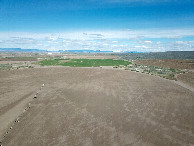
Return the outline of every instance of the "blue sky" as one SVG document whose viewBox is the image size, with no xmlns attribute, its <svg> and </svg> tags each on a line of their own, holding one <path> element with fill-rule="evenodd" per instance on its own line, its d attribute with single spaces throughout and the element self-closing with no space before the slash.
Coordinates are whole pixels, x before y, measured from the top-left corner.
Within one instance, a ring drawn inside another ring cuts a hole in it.
<svg viewBox="0 0 194 146">
<path fill-rule="evenodd" d="M 121 51 L 158 51 L 181 50 L 194 50 L 194 0 L 111 0 L 37 0 L 0 0 L 0 47 L 9 48 L 9 47 L 32 48 L 52 50 L 79 49 L 91 49 Z"/>
</svg>

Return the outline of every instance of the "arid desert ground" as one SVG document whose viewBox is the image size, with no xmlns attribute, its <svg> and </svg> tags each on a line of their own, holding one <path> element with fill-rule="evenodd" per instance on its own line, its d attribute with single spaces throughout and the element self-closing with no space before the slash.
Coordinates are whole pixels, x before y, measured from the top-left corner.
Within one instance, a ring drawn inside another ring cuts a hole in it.
<svg viewBox="0 0 194 146">
<path fill-rule="evenodd" d="M 35 146 L 49 145 L 68 146 L 79 145 L 90 146 L 92 145 L 97 146 L 101 145 L 106 146 L 120 146 L 131 145 L 140 146 L 144 145 L 151 146 L 194 145 L 194 93 L 190 90 L 179 85 L 172 81 L 155 76 L 123 70 L 116 69 L 96 68 L 49 67 L 37 68 L 4 71 L 0 71 L 0 132 L 1 144 L 4 146 L 24 146 L 29 145 Z"/>
</svg>

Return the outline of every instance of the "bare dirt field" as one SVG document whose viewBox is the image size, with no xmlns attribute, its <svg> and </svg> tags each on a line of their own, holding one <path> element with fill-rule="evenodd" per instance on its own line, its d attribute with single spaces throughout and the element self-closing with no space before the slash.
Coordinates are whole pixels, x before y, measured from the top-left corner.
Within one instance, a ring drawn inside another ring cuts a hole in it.
<svg viewBox="0 0 194 146">
<path fill-rule="evenodd" d="M 145 65 L 156 66 L 169 68 L 178 69 L 194 69 L 194 60 L 174 60 L 167 59 L 163 60 L 140 60 L 134 61 L 134 63 L 139 64 Z"/>
<path fill-rule="evenodd" d="M 0 136 L 3 146 L 10 146 L 14 145 L 23 146 L 45 146 L 49 145 L 68 146 L 80 145 L 89 146 L 102 146 L 121 146 L 128 145 L 143 146 L 189 145 L 194 145 L 194 93 L 191 91 L 168 80 L 154 76 L 133 72 L 114 69 L 86 68 L 56 67 L 38 68 L 17 70 L 5 71 L 0 71 Z M 36 93 L 38 98 L 33 99 Z"/>
<path fill-rule="evenodd" d="M 20 63 L 23 64 L 21 63 L 26 63 L 30 64 L 31 63 L 35 63 L 37 61 L 0 61 L 0 64 L 9 64 Z"/>
<path fill-rule="evenodd" d="M 15 57 L 11 57 L 9 58 L 2 58 L 1 57 L 0 62 L 6 61 L 4 62 L 18 62 L 31 61 L 37 61 L 37 59 L 35 58 L 23 58 L 17 57 L 19 58 Z"/>
<path fill-rule="evenodd" d="M 189 73 L 178 75 L 177 78 L 179 81 L 183 81 L 182 82 L 187 84 L 193 87 L 194 89 L 194 72 L 189 72 Z"/>
</svg>

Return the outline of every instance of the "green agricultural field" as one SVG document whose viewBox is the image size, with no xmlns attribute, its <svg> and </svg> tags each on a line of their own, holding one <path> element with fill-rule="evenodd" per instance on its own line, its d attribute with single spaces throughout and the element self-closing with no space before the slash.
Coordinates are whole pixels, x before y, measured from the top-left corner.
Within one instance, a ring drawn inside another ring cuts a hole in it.
<svg viewBox="0 0 194 146">
<path fill-rule="evenodd" d="M 114 66 L 125 65 L 125 66 L 130 64 L 132 63 L 127 61 L 121 60 L 105 59 L 70 59 L 72 60 L 64 59 L 56 59 L 52 60 L 43 60 L 39 62 L 40 65 L 45 66 L 54 66 L 58 65 L 63 66 L 80 67 L 91 67 L 108 66 Z"/>
</svg>

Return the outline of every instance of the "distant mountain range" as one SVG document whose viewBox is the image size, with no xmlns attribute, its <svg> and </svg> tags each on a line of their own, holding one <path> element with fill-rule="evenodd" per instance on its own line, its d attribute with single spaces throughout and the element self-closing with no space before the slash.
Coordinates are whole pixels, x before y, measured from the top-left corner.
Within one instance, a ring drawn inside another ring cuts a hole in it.
<svg viewBox="0 0 194 146">
<path fill-rule="evenodd" d="M 94 50 L 66 50 L 61 52 L 74 53 L 111 53 L 114 51 L 108 51 Z M 60 50 L 59 49 L 59 51 L 60 51 Z"/>
<path fill-rule="evenodd" d="M 130 60 L 134 60 L 139 59 L 137 60 L 148 59 L 194 59 L 194 51 L 169 51 L 165 52 L 158 52 L 142 53 L 115 53 L 115 55 L 117 55 L 124 59 Z"/>
<path fill-rule="evenodd" d="M 0 48 L 0 52 L 49 52 L 47 50 L 33 49 L 28 49 L 14 48 Z"/>
<path fill-rule="evenodd" d="M 37 49 L 29 49 L 13 48 L 0 48 L 0 52 L 57 52 L 72 53 L 116 53 L 113 51 L 109 51 L 93 50 L 64 50 L 52 51 Z M 149 52 L 145 52 L 129 51 L 125 51 L 123 52 L 116 52 L 119 53 L 147 53 Z"/>
<path fill-rule="evenodd" d="M 51 51 L 46 50 L 34 49 L 28 49 L 14 48 L 0 48 L 0 52 L 59 52 L 74 53 L 110 53 L 114 51 L 108 51 L 94 50 L 65 50 Z"/>
<path fill-rule="evenodd" d="M 182 53 L 184 52 L 189 53 L 193 53 L 193 51 L 175 51 L 159 52 L 146 52 L 130 51 L 123 51 L 119 52 L 109 51 L 93 50 L 64 50 L 52 51 L 37 49 L 29 49 L 13 48 L 0 48 L 0 52 L 59 52 L 64 53 L 62 52 L 67 53 L 135 53 L 133 54 L 140 53 L 146 53 L 150 54 L 148 53 L 154 54 L 161 53 L 170 54 L 168 53 L 172 54 L 182 52 Z"/>
</svg>

